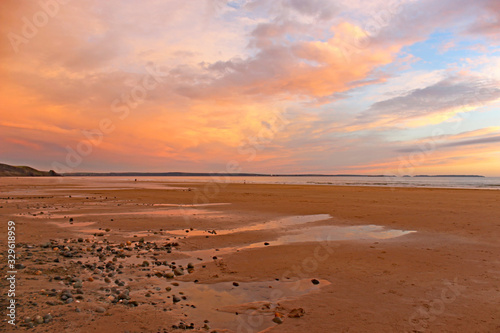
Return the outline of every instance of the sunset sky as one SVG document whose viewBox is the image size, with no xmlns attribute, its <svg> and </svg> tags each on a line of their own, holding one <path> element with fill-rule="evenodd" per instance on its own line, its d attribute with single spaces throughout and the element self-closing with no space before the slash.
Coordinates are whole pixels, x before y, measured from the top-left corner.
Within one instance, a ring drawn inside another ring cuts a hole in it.
<svg viewBox="0 0 500 333">
<path fill-rule="evenodd" d="M 227 172 L 229 163 L 242 172 L 283 173 L 435 174 L 478 174 L 500 177 L 500 0 L 440 0 L 363 1 L 359 0 L 190 0 L 105 0 L 2 0 L 0 15 L 0 102 L 0 163 L 32 166 L 43 170 L 54 169 L 60 172 L 87 171 L 152 171 Z"/>
</svg>

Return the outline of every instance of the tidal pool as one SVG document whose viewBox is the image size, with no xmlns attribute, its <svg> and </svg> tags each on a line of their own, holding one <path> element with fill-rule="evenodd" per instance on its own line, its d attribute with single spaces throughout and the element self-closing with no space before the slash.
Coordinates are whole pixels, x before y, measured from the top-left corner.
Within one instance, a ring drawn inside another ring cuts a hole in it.
<svg viewBox="0 0 500 333">
<path fill-rule="evenodd" d="M 276 281 L 278 280 L 259 282 L 238 282 L 236 287 L 232 282 L 226 282 L 210 284 L 201 284 L 190 282 L 177 282 L 178 286 L 173 287 L 169 294 L 178 296 L 185 296 L 186 300 L 182 300 L 175 304 L 175 309 L 187 314 L 189 319 L 187 323 L 193 322 L 198 327 L 203 326 L 203 320 L 208 318 L 211 329 L 226 329 L 232 332 L 259 332 L 265 329 L 276 325 L 272 320 L 276 314 L 282 315 L 282 320 L 287 320 L 288 311 L 284 310 L 279 303 L 285 300 L 299 297 L 310 293 L 317 292 L 323 287 L 329 285 L 330 281 L 318 279 L 314 285 L 311 279 L 292 281 Z"/>
</svg>

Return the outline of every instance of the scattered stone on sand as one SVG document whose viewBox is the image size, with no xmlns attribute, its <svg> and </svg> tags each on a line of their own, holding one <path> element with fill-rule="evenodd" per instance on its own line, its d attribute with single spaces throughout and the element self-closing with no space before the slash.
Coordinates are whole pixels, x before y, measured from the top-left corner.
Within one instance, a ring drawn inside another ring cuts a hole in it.
<svg viewBox="0 0 500 333">
<path fill-rule="evenodd" d="M 119 304 L 131 307 L 139 307 L 139 302 L 131 299 L 129 286 L 125 287 L 125 281 L 136 281 L 127 275 L 130 269 L 143 277 L 168 279 L 172 286 L 162 288 L 153 285 L 139 294 L 150 299 L 144 303 L 155 306 L 160 303 L 155 297 L 163 295 L 181 308 L 196 308 L 196 304 L 188 304 L 189 299 L 175 278 L 194 271 L 195 262 L 189 262 L 185 265 L 165 260 L 163 253 L 170 253 L 179 247 L 179 243 L 166 239 L 167 242 L 161 243 L 140 238 L 138 242 L 124 241 L 120 243 L 114 243 L 105 238 L 95 238 L 103 235 L 105 229 L 100 227 L 98 232 L 88 238 L 82 237 L 59 240 L 54 239 L 37 246 L 25 244 L 26 251 L 24 264 L 18 263 L 15 268 L 22 269 L 27 265 L 31 275 L 37 275 L 61 286 L 50 289 L 41 289 L 39 294 L 50 299 L 42 299 L 41 303 L 51 306 L 51 310 L 58 311 L 60 305 L 68 311 L 74 311 L 78 313 L 91 312 L 108 315 L 113 306 Z M 29 328 L 55 321 L 61 316 L 48 313 L 35 316 L 23 318 L 23 326 Z M 55 262 L 60 269 L 32 268 L 31 261 L 36 265 Z M 304 315 L 303 308 L 291 310 L 287 317 L 298 318 Z M 186 330 L 194 329 L 194 325 L 181 321 L 176 327 Z M 283 314 L 277 313 L 273 321 L 280 325 L 284 318 Z M 213 332 L 206 319 L 199 329 Z M 45 254 L 49 250 L 49 257 L 33 258 L 40 249 Z M 77 307 L 85 303 L 94 304 L 89 311 Z M 129 264 L 119 259 L 138 258 L 138 262 Z M 223 265 L 222 260 L 213 255 L 216 265 Z M 196 259 L 202 261 L 199 267 L 206 268 L 201 257 Z M 231 286 L 240 287 L 239 282 L 233 281 Z M 30 301 L 29 306 L 33 307 L 38 306 L 36 302 Z M 163 311 L 171 311 L 173 308 L 164 308 Z M 170 293 L 174 287 L 176 295 Z M 311 283 L 317 284 L 315 278 Z M 111 230 L 106 228 L 106 233 Z M 124 274 L 120 280 L 120 274 Z M 217 273 L 213 277 L 218 278 Z M 200 282 L 196 279 L 194 283 Z"/>
<path fill-rule="evenodd" d="M 47 314 L 45 315 L 44 315 L 43 319 L 45 323 L 49 323 L 53 318 L 51 314 Z"/>
<path fill-rule="evenodd" d="M 303 308 L 294 308 L 289 312 L 288 317 L 293 318 L 299 318 L 303 316 L 304 316 L 305 312 Z"/>
<path fill-rule="evenodd" d="M 320 281 L 316 279 L 312 279 L 311 282 L 315 285 L 321 284 L 320 283 Z"/>
<path fill-rule="evenodd" d="M 96 309 L 95 307 L 95 312 L 100 313 L 105 313 L 106 311 L 107 310 L 103 307 L 97 307 Z"/>
</svg>

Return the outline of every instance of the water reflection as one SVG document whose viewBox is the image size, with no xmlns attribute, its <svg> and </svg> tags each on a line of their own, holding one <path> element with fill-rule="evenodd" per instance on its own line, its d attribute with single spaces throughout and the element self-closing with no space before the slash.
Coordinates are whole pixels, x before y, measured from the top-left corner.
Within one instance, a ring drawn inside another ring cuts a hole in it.
<svg viewBox="0 0 500 333">
<path fill-rule="evenodd" d="M 277 325 L 271 321 L 278 312 L 286 316 L 285 311 L 280 307 L 279 302 L 289 299 L 296 298 L 306 294 L 319 291 L 321 287 L 331 284 L 326 280 L 317 280 L 320 284 L 314 285 L 309 278 L 295 281 L 240 282 L 237 287 L 231 282 L 226 282 L 210 284 L 200 284 L 189 282 L 178 282 L 179 285 L 172 290 L 172 295 L 181 290 L 187 297 L 185 303 L 194 304 L 195 308 L 188 306 L 183 306 L 183 301 L 176 305 L 183 313 L 187 313 L 189 318 L 210 318 L 210 326 L 214 328 L 224 328 L 233 331 L 245 331 L 259 332 L 265 329 Z M 202 320 L 196 324 L 202 326 Z"/>
</svg>

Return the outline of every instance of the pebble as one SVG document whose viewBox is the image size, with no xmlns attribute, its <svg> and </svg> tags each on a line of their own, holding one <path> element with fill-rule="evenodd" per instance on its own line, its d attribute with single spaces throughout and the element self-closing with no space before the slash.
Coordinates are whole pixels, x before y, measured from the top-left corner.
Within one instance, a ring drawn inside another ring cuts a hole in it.
<svg viewBox="0 0 500 333">
<path fill-rule="evenodd" d="M 274 317 L 272 321 L 278 324 L 282 324 L 283 322 L 283 320 L 279 317 Z"/>
<path fill-rule="evenodd" d="M 239 283 L 237 282 L 233 282 L 233 286 L 237 287 L 238 285 L 239 287 Z"/>
<path fill-rule="evenodd" d="M 35 315 L 34 322 L 38 324 L 42 324 L 44 321 L 44 319 L 39 315 L 37 315 L 36 317 Z"/>
<path fill-rule="evenodd" d="M 320 283 L 320 281 L 316 279 L 312 279 L 311 282 L 315 285 L 321 284 Z"/>
<path fill-rule="evenodd" d="M 51 314 L 45 314 L 43 318 L 45 323 L 48 323 L 52 320 L 53 316 L 52 318 Z"/>
<path fill-rule="evenodd" d="M 171 298 L 173 299 L 173 303 L 176 303 L 181 301 L 181 299 L 177 296 L 175 295 Z"/>
<path fill-rule="evenodd" d="M 94 310 L 98 313 L 105 313 L 106 311 L 107 310 L 103 307 L 98 307 Z"/>
<path fill-rule="evenodd" d="M 305 312 L 303 308 L 293 308 L 288 315 L 288 317 L 293 318 L 299 318 L 303 316 L 304 316 Z"/>
<path fill-rule="evenodd" d="M 118 299 L 127 299 L 131 298 L 129 296 L 128 290 L 125 290 L 127 291 L 121 293 L 118 295 Z"/>
</svg>

